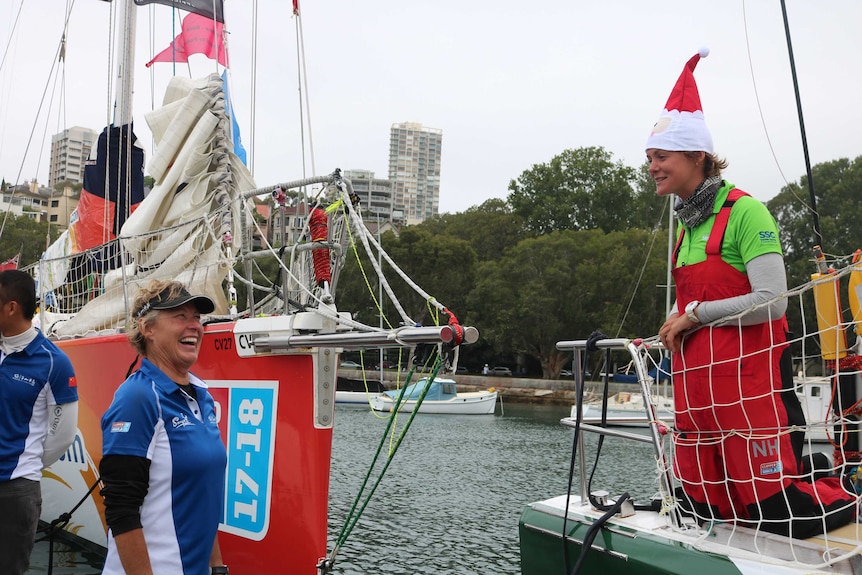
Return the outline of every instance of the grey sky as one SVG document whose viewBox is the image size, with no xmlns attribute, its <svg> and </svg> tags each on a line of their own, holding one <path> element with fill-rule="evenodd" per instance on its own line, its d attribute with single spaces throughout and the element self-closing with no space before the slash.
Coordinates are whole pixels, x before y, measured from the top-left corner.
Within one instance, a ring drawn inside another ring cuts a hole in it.
<svg viewBox="0 0 862 575">
<path fill-rule="evenodd" d="M 316 173 L 330 172 L 333 168 L 365 168 L 386 178 L 390 125 L 408 121 L 443 130 L 440 211 L 457 212 L 493 197 L 506 198 L 509 181 L 534 164 L 547 161 L 566 148 L 601 145 L 626 165 L 637 166 L 644 160 L 643 144 L 686 60 L 704 45 L 712 51 L 695 72 L 705 113 L 718 152 L 731 162 L 726 177 L 761 200 L 776 195 L 786 179 L 796 182 L 805 171 L 779 1 L 629 0 L 590 2 L 483 0 L 367 0 L 301 0 Z M 75 124 L 101 130 L 108 117 L 108 16 L 112 5 L 95 0 L 76 0 L 68 37 L 64 113 L 60 115 L 59 92 L 35 120 L 60 34 L 65 1 L 27 0 L 0 79 L 0 173 L 8 182 L 34 178 L 47 182 L 50 135 Z M 252 114 L 255 119 L 254 170 L 259 186 L 302 176 L 296 61 L 296 23 L 288 0 L 225 0 L 235 102 L 246 145 L 250 146 Z M 786 0 L 812 162 L 862 155 L 859 58 L 862 53 L 862 4 L 856 0 Z M 163 92 L 171 64 L 154 64 L 153 91 L 145 62 L 173 38 L 169 7 L 139 8 L 136 89 L 136 130 L 147 148 L 150 140 L 142 115 Z M 20 1 L 12 0 L 0 6 L 0 50 L 5 50 Z M 251 107 L 253 5 L 258 4 L 257 104 Z M 210 60 L 194 56 L 191 72 L 197 77 L 215 70 Z M 35 123 L 34 139 L 25 157 L 25 146 Z M 774 161 L 767 134 L 778 158 Z"/>
</svg>

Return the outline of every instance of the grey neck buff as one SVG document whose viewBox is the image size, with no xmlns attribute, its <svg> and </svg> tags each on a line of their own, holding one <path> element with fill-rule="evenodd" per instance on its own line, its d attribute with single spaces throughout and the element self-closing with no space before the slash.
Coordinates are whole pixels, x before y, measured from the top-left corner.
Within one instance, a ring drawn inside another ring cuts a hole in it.
<svg viewBox="0 0 862 575">
<path fill-rule="evenodd" d="M 687 227 L 692 228 L 704 222 L 712 214 L 717 193 L 722 184 L 722 180 L 721 176 L 717 175 L 708 177 L 703 181 L 689 198 L 683 201 L 678 201 L 674 209 L 678 217 Z"/>
</svg>

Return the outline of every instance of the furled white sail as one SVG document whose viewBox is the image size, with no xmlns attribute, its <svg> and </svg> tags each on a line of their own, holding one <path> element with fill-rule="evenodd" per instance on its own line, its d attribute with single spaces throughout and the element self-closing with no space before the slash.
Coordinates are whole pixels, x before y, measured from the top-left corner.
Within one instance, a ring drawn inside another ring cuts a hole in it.
<svg viewBox="0 0 862 575">
<path fill-rule="evenodd" d="M 223 79 L 215 74 L 203 79 L 193 80 L 176 77 L 171 81 L 162 107 L 145 116 L 153 134 L 157 149 L 148 165 L 148 172 L 156 179 L 153 190 L 124 223 L 112 254 L 118 253 L 124 265 L 87 275 L 86 295 L 81 285 L 72 290 L 75 298 L 90 300 L 76 313 L 53 327 L 59 337 L 80 335 L 124 326 L 127 318 L 127 305 L 134 298 L 138 285 L 151 279 L 175 279 L 187 284 L 191 291 L 209 295 L 216 303 L 216 314 L 227 313 L 228 306 L 222 284 L 244 237 L 240 227 L 242 220 L 240 192 L 256 188 L 251 175 L 243 163 L 233 152 L 223 93 Z"/>
</svg>

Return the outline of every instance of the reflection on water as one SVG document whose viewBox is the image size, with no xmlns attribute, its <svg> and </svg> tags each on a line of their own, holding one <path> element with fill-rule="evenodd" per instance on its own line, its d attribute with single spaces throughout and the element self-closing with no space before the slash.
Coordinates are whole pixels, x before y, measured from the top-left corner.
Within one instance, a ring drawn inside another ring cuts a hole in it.
<svg viewBox="0 0 862 575">
<path fill-rule="evenodd" d="M 336 559 L 336 573 L 353 574 L 373 572 L 398 573 L 520 573 L 517 522 L 524 504 L 566 493 L 573 432 L 558 423 L 569 412 L 567 406 L 506 405 L 504 416 L 457 416 L 423 415 L 416 418 L 376 494 Z M 330 494 L 330 545 L 340 531 L 387 424 L 367 410 L 339 407 L 336 415 Z M 627 445 L 619 439 L 606 438 L 593 489 L 607 489 L 612 495 L 627 491 L 642 502 L 656 491 L 653 475 L 645 472 L 654 466 L 649 444 Z M 587 464 L 591 466 L 597 438 L 587 435 Z"/>
<path fill-rule="evenodd" d="M 76 547 L 72 547 L 62 542 L 55 542 L 53 550 L 53 575 L 97 575 L 101 573 L 104 558 L 99 554 L 86 551 Z M 49 565 L 49 545 L 47 541 L 37 542 L 34 547 L 29 568 L 25 573 L 28 575 L 47 574 Z"/>
<path fill-rule="evenodd" d="M 337 557 L 334 573 L 348 575 L 376 573 L 520 574 L 517 525 L 522 508 L 528 503 L 566 493 L 574 432 L 558 423 L 569 412 L 569 406 L 505 405 L 505 415 L 476 416 L 420 415 L 415 419 L 379 488 Z M 338 406 L 335 420 L 330 497 L 330 547 L 342 528 L 386 427 L 386 420 L 365 409 Z M 617 495 L 626 490 L 642 503 L 657 490 L 651 448 L 648 444 L 630 444 L 616 438 L 606 438 L 593 487 Z M 101 572 L 101 557 L 56 543 L 54 575 L 95 575 Z M 29 575 L 48 573 L 48 543 L 39 543 L 34 551 Z M 592 465 L 597 438 L 589 433 L 586 437 L 588 466 Z M 406 422 L 409 416 L 401 414 L 399 424 Z M 572 493 L 579 493 L 576 478 Z M 240 575 L 242 566 L 231 566 Z"/>
</svg>

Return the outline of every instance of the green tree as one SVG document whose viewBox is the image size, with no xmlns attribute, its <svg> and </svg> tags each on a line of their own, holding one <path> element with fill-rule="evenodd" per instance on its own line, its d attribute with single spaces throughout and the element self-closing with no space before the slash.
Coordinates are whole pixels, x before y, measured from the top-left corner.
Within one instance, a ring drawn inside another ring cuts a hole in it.
<svg viewBox="0 0 862 575">
<path fill-rule="evenodd" d="M 562 229 L 583 230 L 600 229 L 606 232 L 631 228 L 635 219 L 631 209 L 636 194 L 633 185 L 637 173 L 631 168 L 613 160 L 612 154 L 600 147 L 587 147 L 564 151 L 547 163 L 535 165 L 510 183 L 508 201 L 513 211 L 524 219 L 527 229 L 536 235 Z"/>
<path fill-rule="evenodd" d="M 556 350 L 556 341 L 585 338 L 596 329 L 608 335 L 651 335 L 657 331 L 664 314 L 664 291 L 657 286 L 664 282 L 665 251 L 646 252 L 630 247 L 651 245 L 652 234 L 641 230 L 605 234 L 598 230 L 584 231 L 564 230 L 524 240 L 516 246 L 499 262 L 483 262 L 474 288 L 469 298 L 470 314 L 483 337 L 489 339 L 498 353 L 519 352 L 533 356 L 541 363 L 544 378 L 557 377 L 561 368 L 571 361 L 571 354 Z"/>
<path fill-rule="evenodd" d="M 20 252 L 19 267 L 23 267 L 38 261 L 46 248 L 49 226 L 48 222 L 37 222 L 25 215 L 17 216 L 9 214 L 0 237 L 0 261 L 4 261 Z M 6 213 L 0 213 L 0 218 L 6 218 Z"/>
<path fill-rule="evenodd" d="M 491 261 L 500 259 L 509 248 L 515 245 L 527 235 L 522 218 L 514 213 L 504 200 L 492 198 L 477 206 L 472 207 L 464 212 L 452 214 L 446 213 L 421 223 L 419 227 L 433 234 L 443 234 L 455 237 L 468 242 L 475 252 L 479 261 Z"/>
<path fill-rule="evenodd" d="M 823 250 L 830 254 L 848 255 L 862 246 L 862 226 L 858 225 L 862 218 L 862 155 L 853 160 L 840 159 L 815 165 L 812 169 L 817 207 L 823 241 Z M 798 183 L 792 183 L 784 187 L 779 194 L 767 202 L 767 206 L 775 218 L 779 228 L 789 276 L 788 281 L 789 285 L 798 285 L 805 282 L 816 269 L 812 261 L 812 250 L 815 240 L 808 188 L 808 178 L 804 175 Z"/>
<path fill-rule="evenodd" d="M 53 187 L 54 191 L 62 193 L 65 188 L 67 187 L 71 188 L 74 194 L 79 195 L 83 187 L 83 184 L 78 182 L 74 182 L 70 180 L 63 180 L 55 183 Z"/>
<path fill-rule="evenodd" d="M 862 215 L 862 155 L 853 160 L 839 159 L 812 166 L 812 176 L 815 186 L 816 205 L 819 216 L 822 238 L 822 249 L 839 268 L 849 262 L 847 257 L 862 246 L 862 229 L 858 224 Z M 784 187 L 781 192 L 766 204 L 776 219 L 780 232 L 788 276 L 788 285 L 792 287 L 804 284 L 817 269 L 812 259 L 813 253 L 812 249 L 817 240 L 814 231 L 807 176 L 803 176 L 798 183 L 792 183 Z M 799 335 L 806 332 L 806 326 L 816 326 L 816 312 L 812 294 L 804 293 L 801 305 L 793 300 L 788 306 L 787 317 L 791 332 Z M 845 302 L 848 287 L 845 279 L 839 289 Z M 793 353 L 801 353 L 800 348 Z"/>
<path fill-rule="evenodd" d="M 474 282 L 477 258 L 474 251 L 466 241 L 446 235 L 435 235 L 419 226 L 403 228 L 398 238 L 391 232 L 383 235 L 381 242 L 392 260 L 397 263 L 407 276 L 414 279 L 429 295 L 447 307 L 465 326 L 468 320 L 465 316 L 466 299 Z M 338 308 L 343 309 L 358 310 L 359 320 L 372 325 L 378 325 L 378 311 L 373 302 L 378 296 L 379 291 L 376 275 L 361 246 L 357 251 L 360 255 L 358 260 L 352 249 L 348 248 L 347 261 L 338 282 Z M 427 302 L 401 279 L 384 260 L 383 269 L 385 277 L 403 308 L 413 321 L 430 326 L 435 323 Z M 401 319 L 392 305 L 384 294 L 383 312 L 388 321 L 395 326 L 401 324 Z M 444 324 L 446 318 L 437 318 Z"/>
</svg>

